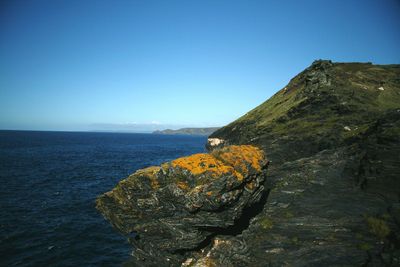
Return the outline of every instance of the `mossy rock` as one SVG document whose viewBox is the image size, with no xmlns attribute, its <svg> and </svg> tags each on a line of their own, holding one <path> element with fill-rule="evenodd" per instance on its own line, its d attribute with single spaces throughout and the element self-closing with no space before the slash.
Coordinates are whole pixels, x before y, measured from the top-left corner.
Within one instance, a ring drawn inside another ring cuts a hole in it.
<svg viewBox="0 0 400 267">
<path fill-rule="evenodd" d="M 367 217 L 366 221 L 370 232 L 379 238 L 382 239 L 386 238 L 390 233 L 391 231 L 388 225 L 385 220 L 379 218 L 373 217 Z"/>
<path fill-rule="evenodd" d="M 268 230 L 272 229 L 274 225 L 273 221 L 269 218 L 267 217 L 263 217 L 259 222 L 259 223 L 263 229 Z"/>
</svg>

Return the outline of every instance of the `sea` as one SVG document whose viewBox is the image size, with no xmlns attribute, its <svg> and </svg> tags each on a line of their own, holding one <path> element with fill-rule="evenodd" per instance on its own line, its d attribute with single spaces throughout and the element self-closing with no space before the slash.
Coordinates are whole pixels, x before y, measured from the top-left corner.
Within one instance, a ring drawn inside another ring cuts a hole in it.
<svg viewBox="0 0 400 267">
<path fill-rule="evenodd" d="M 128 259 L 132 249 L 124 237 L 109 224 L 95 208 L 95 200 L 98 195 L 110 190 L 122 179 L 139 169 L 169 161 L 175 158 L 205 151 L 206 137 L 196 136 L 119 133 L 16 131 L 0 131 L 0 266 L 119 266 Z"/>
</svg>

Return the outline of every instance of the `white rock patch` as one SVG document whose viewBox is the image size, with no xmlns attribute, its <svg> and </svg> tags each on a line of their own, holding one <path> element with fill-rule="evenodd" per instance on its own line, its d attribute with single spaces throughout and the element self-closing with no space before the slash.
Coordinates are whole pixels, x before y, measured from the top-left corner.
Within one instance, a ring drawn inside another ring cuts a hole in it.
<svg viewBox="0 0 400 267">
<path fill-rule="evenodd" d="M 217 146 L 224 143 L 225 141 L 223 139 L 215 138 L 208 138 L 208 144 L 212 147 Z"/>
<path fill-rule="evenodd" d="M 267 253 L 276 254 L 284 252 L 284 249 L 282 248 L 274 248 L 264 251 Z"/>
</svg>

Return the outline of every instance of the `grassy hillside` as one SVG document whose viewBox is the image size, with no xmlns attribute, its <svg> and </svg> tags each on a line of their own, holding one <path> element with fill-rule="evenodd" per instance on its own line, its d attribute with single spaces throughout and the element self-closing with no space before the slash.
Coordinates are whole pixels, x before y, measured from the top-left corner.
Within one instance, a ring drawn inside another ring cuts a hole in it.
<svg viewBox="0 0 400 267">
<path fill-rule="evenodd" d="M 369 125 L 380 117 L 385 111 L 400 108 L 400 65 L 375 65 L 368 63 L 335 63 L 320 60 L 315 62 L 309 67 L 292 79 L 289 84 L 265 102 L 237 120 L 213 133 L 210 137 L 222 138 L 230 144 L 257 144 L 264 148 L 273 160 L 294 159 L 305 156 L 309 156 L 318 151 L 347 143 L 360 136 L 367 130 Z"/>
</svg>

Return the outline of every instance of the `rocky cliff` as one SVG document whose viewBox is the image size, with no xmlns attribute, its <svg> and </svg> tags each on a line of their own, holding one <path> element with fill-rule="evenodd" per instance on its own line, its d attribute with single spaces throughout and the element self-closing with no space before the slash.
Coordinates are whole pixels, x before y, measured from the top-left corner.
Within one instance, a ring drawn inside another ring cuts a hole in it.
<svg viewBox="0 0 400 267">
<path fill-rule="evenodd" d="M 262 150 L 252 146 L 243 145 L 226 147 L 208 154 L 197 154 L 187 157 L 177 159 L 159 166 L 155 166 L 140 170 L 123 180 L 111 191 L 97 198 L 97 207 L 112 224 L 125 235 L 130 236 L 129 240 L 134 246 L 133 258 L 128 265 L 139 266 L 147 265 L 158 266 L 179 265 L 194 252 L 208 246 L 215 235 L 225 232 L 234 232 L 241 227 L 238 223 L 246 223 L 246 218 L 251 218 L 250 214 L 253 209 L 266 198 L 266 191 L 264 187 L 266 173 L 267 161 Z"/>
<path fill-rule="evenodd" d="M 229 125 L 218 130 L 210 136 L 207 146 L 211 152 L 179 159 L 163 165 L 139 171 L 121 182 L 114 190 L 99 197 L 97 207 L 115 227 L 128 236 L 135 247 L 132 260 L 127 265 L 135 266 L 394 266 L 400 263 L 400 65 L 374 65 L 367 63 L 336 63 L 318 60 L 291 80 L 289 84 L 264 103 Z"/>
</svg>

